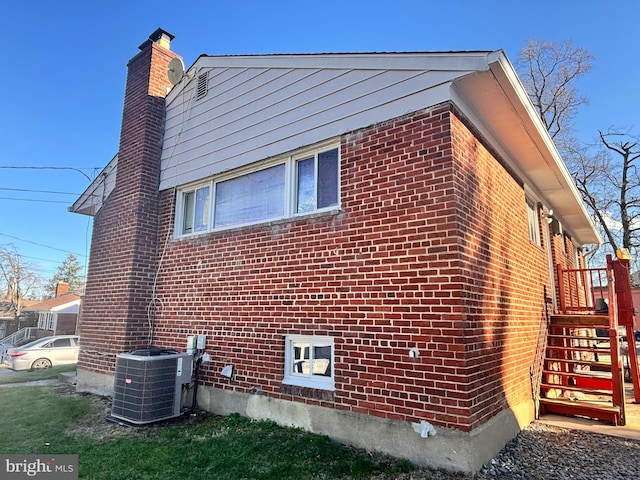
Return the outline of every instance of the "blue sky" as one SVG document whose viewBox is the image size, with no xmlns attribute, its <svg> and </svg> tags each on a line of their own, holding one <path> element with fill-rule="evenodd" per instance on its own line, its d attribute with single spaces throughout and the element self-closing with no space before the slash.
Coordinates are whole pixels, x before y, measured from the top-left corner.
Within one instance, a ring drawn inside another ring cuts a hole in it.
<svg viewBox="0 0 640 480">
<path fill-rule="evenodd" d="M 582 108 L 575 122 L 577 136 L 584 141 L 593 141 L 599 128 L 630 127 L 640 134 L 640 0 L 602 1 L 588 0 L 527 0 L 375 1 L 222 1 L 74 0 L 3 0 L 0 29 L 4 44 L 0 76 L 2 96 L 0 123 L 0 178 L 0 245 L 13 244 L 45 279 L 51 277 L 68 252 L 76 253 L 83 266 L 88 258 L 92 219 L 66 211 L 95 175 L 117 153 L 127 61 L 138 52 L 137 47 L 159 26 L 176 36 L 171 47 L 189 66 L 201 55 L 287 53 L 489 50 L 503 49 L 513 63 L 527 39 L 572 40 L 575 45 L 587 48 L 595 55 L 594 70 L 577 85 L 582 93 L 590 98 L 590 104 Z M 23 167 L 63 167 L 67 169 L 32 169 Z"/>
</svg>

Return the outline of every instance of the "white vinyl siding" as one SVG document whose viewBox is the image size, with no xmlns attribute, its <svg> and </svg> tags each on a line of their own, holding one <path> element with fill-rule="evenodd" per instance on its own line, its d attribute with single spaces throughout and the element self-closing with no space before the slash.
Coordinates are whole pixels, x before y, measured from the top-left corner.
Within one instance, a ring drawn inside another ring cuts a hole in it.
<svg viewBox="0 0 640 480">
<path fill-rule="evenodd" d="M 382 121 L 450 99 L 450 81 L 467 71 L 449 70 L 445 71 L 367 69 L 323 68 L 318 65 L 301 68 L 217 66 L 213 58 L 200 61 L 208 75 L 208 90 L 205 97 L 195 101 L 198 81 L 193 81 L 178 89 L 168 97 L 166 127 L 162 158 L 160 190 L 166 189 L 248 165 L 260 158 L 269 158 L 304 145 L 309 145 Z"/>
</svg>

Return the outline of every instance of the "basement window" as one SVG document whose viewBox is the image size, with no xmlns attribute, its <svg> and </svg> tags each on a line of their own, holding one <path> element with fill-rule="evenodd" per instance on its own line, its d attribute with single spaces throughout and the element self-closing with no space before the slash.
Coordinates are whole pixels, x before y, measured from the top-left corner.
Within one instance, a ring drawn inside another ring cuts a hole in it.
<svg viewBox="0 0 640 480">
<path fill-rule="evenodd" d="M 332 337 L 293 335 L 286 335 L 285 340 L 285 367 L 283 383 L 292 385 L 329 390 L 334 390 L 334 341 Z"/>
<path fill-rule="evenodd" d="M 304 150 L 291 155 L 279 157 L 267 162 L 262 162 L 194 184 L 180 188 L 177 194 L 176 206 L 175 235 L 179 237 L 245 226 L 332 210 L 339 207 L 339 149 L 333 142 L 318 148 Z"/>
</svg>

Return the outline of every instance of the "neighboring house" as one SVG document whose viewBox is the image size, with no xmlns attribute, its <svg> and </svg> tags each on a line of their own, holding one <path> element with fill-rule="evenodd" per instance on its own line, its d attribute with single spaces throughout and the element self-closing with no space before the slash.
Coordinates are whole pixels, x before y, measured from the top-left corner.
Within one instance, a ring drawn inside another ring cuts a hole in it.
<svg viewBox="0 0 640 480">
<path fill-rule="evenodd" d="M 59 283 L 56 288 L 56 296 L 52 298 L 36 303 L 24 309 L 25 313 L 33 313 L 37 315 L 37 338 L 53 335 L 71 335 L 76 334 L 81 298 L 77 293 L 69 292 L 69 285 L 65 283 Z"/>
<path fill-rule="evenodd" d="M 15 314 L 12 302 L 1 301 L 0 304 L 0 339 L 1 339 L 9 335 L 15 331 L 15 326 L 13 325 L 17 323 L 15 320 Z"/>
<path fill-rule="evenodd" d="M 201 368 L 198 406 L 222 415 L 235 412 L 325 434 L 343 442 L 404 457 L 421 464 L 465 471 L 477 470 L 535 417 L 530 373 L 546 312 L 558 302 L 554 265 L 574 268 L 584 266 L 583 247 L 601 243 L 569 174 L 503 51 L 422 53 L 200 56 L 173 89 L 167 78 L 171 35 L 158 29 L 129 63 L 119 154 L 71 209 L 95 216 L 90 263 L 80 328 L 83 346 L 78 367 L 78 390 L 111 395 L 116 354 L 151 345 L 184 349 L 189 335 L 204 334 L 212 361 Z M 234 366 L 232 376 L 219 374 L 226 365 Z M 438 435 L 423 438 L 429 423 Z"/>
<path fill-rule="evenodd" d="M 0 340 L 14 333 L 18 330 L 23 327 L 25 323 L 30 324 L 25 319 L 25 310 L 28 310 L 28 307 L 38 302 L 37 301 L 31 300 L 22 300 L 22 311 L 20 317 L 16 317 L 15 313 L 16 311 L 14 303 L 10 301 L 0 301 Z"/>
<path fill-rule="evenodd" d="M 14 309 L 12 303 L 4 301 L 0 303 L 0 339 L 5 337 L 12 333 L 11 323 L 15 323 L 15 318 Z"/>
</svg>

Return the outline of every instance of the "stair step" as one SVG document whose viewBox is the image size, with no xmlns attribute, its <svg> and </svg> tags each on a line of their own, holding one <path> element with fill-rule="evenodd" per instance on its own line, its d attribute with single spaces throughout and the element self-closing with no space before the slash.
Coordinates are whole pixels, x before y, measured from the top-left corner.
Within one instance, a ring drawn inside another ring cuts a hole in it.
<svg viewBox="0 0 640 480">
<path fill-rule="evenodd" d="M 573 365 L 581 365 L 588 366 L 593 369 L 598 369 L 598 371 L 611 371 L 611 367 L 610 363 L 607 363 L 591 361 L 568 359 L 548 357 L 545 357 L 544 361 L 550 362 L 561 363 Z"/>
<path fill-rule="evenodd" d="M 564 415 L 577 416 L 583 416 L 596 419 L 608 421 L 615 425 L 621 424 L 621 413 L 618 407 L 608 404 L 599 404 L 588 402 L 581 402 L 566 400 L 550 399 L 542 398 L 539 400 L 541 407 L 541 413 L 558 413 Z"/>
<path fill-rule="evenodd" d="M 550 326 L 554 326 L 565 325 L 569 328 L 582 328 L 577 325 L 587 325 L 583 328 L 596 328 L 596 325 L 599 329 L 609 326 L 609 315 L 604 315 L 590 314 L 586 315 L 578 314 L 556 314 L 550 316 Z"/>
<path fill-rule="evenodd" d="M 611 396 L 613 393 L 611 389 L 605 389 L 591 388 L 580 386 L 572 386 L 560 384 L 547 383 L 543 383 L 540 385 L 541 389 L 556 389 L 574 391 L 581 392 L 587 394 L 598 395 Z"/>
<path fill-rule="evenodd" d="M 604 339 L 602 337 L 590 336 L 592 337 L 586 336 L 579 336 L 567 334 L 566 335 L 550 334 L 549 333 L 548 338 L 553 339 L 574 340 L 578 340 L 589 341 L 598 343 L 604 340 L 608 340 L 608 338 Z"/>
<path fill-rule="evenodd" d="M 550 370 L 543 370 L 543 374 L 558 375 L 570 377 L 585 378 L 591 379 L 606 380 L 611 380 L 612 378 L 611 373 L 607 374 L 604 372 L 591 372 L 587 371 L 577 372 L 569 372 Z"/>
<path fill-rule="evenodd" d="M 609 351 L 606 349 L 601 349 L 588 347 L 572 346 L 568 347 L 562 346 L 547 345 L 547 350 L 568 351 L 576 351 L 594 353 L 600 354 L 604 354 Z"/>
</svg>

